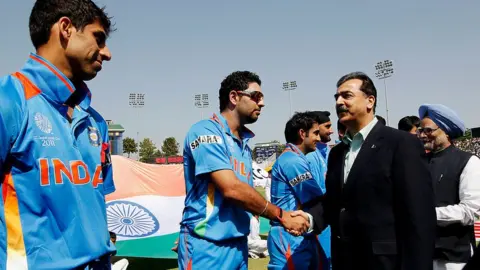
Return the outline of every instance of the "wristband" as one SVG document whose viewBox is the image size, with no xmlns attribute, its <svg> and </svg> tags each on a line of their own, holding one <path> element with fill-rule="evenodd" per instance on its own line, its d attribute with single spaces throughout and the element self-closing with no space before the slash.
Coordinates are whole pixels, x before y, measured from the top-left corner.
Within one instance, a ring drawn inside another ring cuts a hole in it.
<svg viewBox="0 0 480 270">
<path fill-rule="evenodd" d="M 281 223 L 282 223 L 283 219 L 282 220 L 283 216 L 283 209 L 281 208 L 279 208 L 279 214 L 277 216 L 278 221 Z"/>
</svg>

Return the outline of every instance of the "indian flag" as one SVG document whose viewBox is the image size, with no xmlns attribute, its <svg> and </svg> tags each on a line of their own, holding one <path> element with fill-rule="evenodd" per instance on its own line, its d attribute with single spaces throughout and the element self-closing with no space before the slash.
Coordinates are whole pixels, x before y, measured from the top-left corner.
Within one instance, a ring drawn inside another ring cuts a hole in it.
<svg viewBox="0 0 480 270">
<path fill-rule="evenodd" d="M 178 235 L 185 197 L 185 185 L 182 165 L 158 165 L 141 163 L 121 156 L 112 156 L 116 191 L 106 197 L 107 202 L 106 206 L 108 225 L 109 230 L 117 234 L 117 256 L 159 258 L 177 258 L 177 254 L 171 250 Z"/>
</svg>

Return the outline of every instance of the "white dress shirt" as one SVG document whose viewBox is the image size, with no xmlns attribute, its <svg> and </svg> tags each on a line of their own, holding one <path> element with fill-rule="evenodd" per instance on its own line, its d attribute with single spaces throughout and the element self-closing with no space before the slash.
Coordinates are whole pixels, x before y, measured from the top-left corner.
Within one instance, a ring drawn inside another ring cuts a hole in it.
<svg viewBox="0 0 480 270">
<path fill-rule="evenodd" d="M 378 120 L 375 116 L 371 122 L 361 129 L 358 133 L 354 135 L 352 139 L 347 131 L 342 141 L 350 146 L 349 150 L 345 157 L 344 176 L 344 182 L 346 182 L 348 175 L 359 152 L 363 143 L 375 125 L 377 124 Z M 313 217 L 308 213 L 306 213 L 309 219 L 310 226 L 308 232 L 309 233 L 313 231 L 314 224 Z"/>
<path fill-rule="evenodd" d="M 375 116 L 374 119 L 351 138 L 351 135 L 347 132 L 343 139 L 344 143 L 348 144 L 350 146 L 348 151 L 345 157 L 344 174 L 344 182 L 346 182 L 351 169 L 358 154 L 364 142 L 368 135 L 376 124 L 377 124 L 378 120 Z"/>
</svg>

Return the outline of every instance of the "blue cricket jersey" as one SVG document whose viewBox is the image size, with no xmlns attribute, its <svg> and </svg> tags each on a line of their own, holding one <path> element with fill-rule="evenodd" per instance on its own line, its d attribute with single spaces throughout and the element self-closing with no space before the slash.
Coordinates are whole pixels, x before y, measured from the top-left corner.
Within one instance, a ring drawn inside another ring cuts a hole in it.
<svg viewBox="0 0 480 270">
<path fill-rule="evenodd" d="M 287 144 L 286 150 L 280 155 L 273 166 L 271 176 L 271 203 L 287 211 L 292 211 L 300 209 L 300 206 L 309 201 L 323 195 L 323 193 L 317 182 L 306 157 L 297 147 L 291 144 Z M 271 225 L 278 225 L 278 221 L 271 221 Z"/>
<path fill-rule="evenodd" d="M 328 160 L 328 156 L 330 151 L 330 147 L 324 143 L 320 142 L 315 146 L 318 146 L 316 150 L 306 155 L 308 162 L 309 160 L 310 167 L 316 180 L 321 188 L 323 193 L 326 193 L 326 187 L 325 183 L 326 177 Z M 329 225 L 328 227 L 323 230 L 319 236 L 319 240 L 327 258 L 330 259 L 331 255 L 331 229 Z"/>
<path fill-rule="evenodd" d="M 109 238 L 106 216 L 105 195 L 114 191 L 108 141 L 108 130 L 105 121 L 90 105 L 91 94 L 86 85 L 76 88 L 69 79 L 45 59 L 32 53 L 25 66 L 18 72 L 0 79 L 0 163 L 2 199 L 0 203 L 0 269 L 73 269 L 116 251 Z M 68 106 L 64 104 L 74 91 L 78 91 L 81 102 L 74 110 L 72 124 L 67 119 Z"/>
<path fill-rule="evenodd" d="M 184 146 L 184 174 L 186 185 L 186 194 L 185 205 L 181 225 L 201 238 L 214 241 L 221 241 L 249 235 L 251 214 L 230 201 L 226 200 L 211 180 L 210 173 L 220 170 L 233 170 L 239 180 L 253 186 L 252 173 L 252 152 L 248 144 L 249 139 L 254 136 L 252 132 L 246 129 L 241 135 L 241 139 L 232 134 L 225 118 L 221 115 L 214 114 L 210 120 L 203 120 L 193 125 L 186 135 Z"/>
<path fill-rule="evenodd" d="M 314 177 L 324 193 L 326 192 L 325 181 L 326 174 L 327 170 L 328 156 L 330 149 L 328 145 L 324 143 L 319 142 L 316 146 L 316 150 L 306 155 L 308 162 L 309 160 L 310 167 Z"/>
</svg>

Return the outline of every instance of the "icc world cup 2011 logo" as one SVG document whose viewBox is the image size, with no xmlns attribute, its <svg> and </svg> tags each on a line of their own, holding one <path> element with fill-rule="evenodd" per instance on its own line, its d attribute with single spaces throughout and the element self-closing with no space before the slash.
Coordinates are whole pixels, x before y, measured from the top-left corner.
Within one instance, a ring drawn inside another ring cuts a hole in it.
<svg viewBox="0 0 480 270">
<path fill-rule="evenodd" d="M 50 134 L 52 131 L 52 125 L 48 118 L 44 115 L 40 113 L 36 113 L 34 117 L 34 120 L 37 127 L 43 132 L 47 134 Z"/>
</svg>

